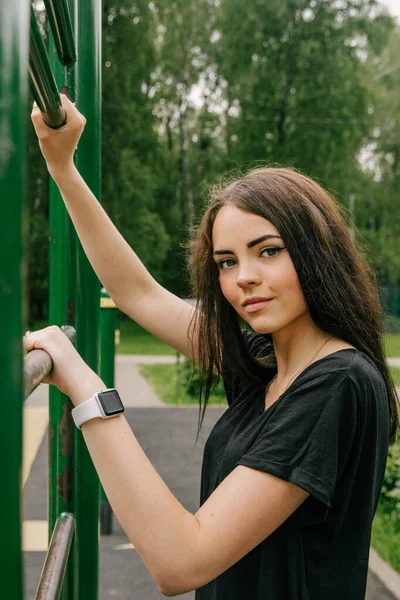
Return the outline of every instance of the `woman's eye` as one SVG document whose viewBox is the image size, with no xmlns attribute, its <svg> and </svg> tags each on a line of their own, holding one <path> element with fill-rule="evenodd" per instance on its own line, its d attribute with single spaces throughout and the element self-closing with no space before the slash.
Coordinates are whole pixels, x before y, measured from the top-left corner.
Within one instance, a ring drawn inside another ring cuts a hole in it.
<svg viewBox="0 0 400 600">
<path fill-rule="evenodd" d="M 235 262 L 233 259 L 223 259 L 225 260 L 221 260 L 218 264 L 219 269 L 229 268 L 231 265 L 232 267 Z M 227 264 L 229 263 L 233 263 L 233 264 Z"/>
<path fill-rule="evenodd" d="M 261 253 L 262 254 L 265 252 L 267 252 L 269 257 L 273 257 L 277 255 L 283 248 L 273 247 L 269 247 L 262 250 Z M 274 254 L 269 254 L 270 251 L 274 252 Z"/>
<path fill-rule="evenodd" d="M 268 253 L 265 255 L 271 258 L 277 256 L 280 252 L 286 248 L 286 247 L 280 248 L 282 247 L 269 247 L 261 250 L 260 254 L 261 256 L 265 253 Z M 237 263 L 234 259 L 223 259 L 217 263 L 220 270 L 225 269 L 232 267 Z"/>
</svg>

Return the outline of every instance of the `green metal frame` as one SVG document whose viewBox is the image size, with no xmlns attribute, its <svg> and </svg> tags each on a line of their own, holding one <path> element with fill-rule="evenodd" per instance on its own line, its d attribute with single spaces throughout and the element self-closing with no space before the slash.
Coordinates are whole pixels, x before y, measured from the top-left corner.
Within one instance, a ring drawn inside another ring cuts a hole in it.
<svg viewBox="0 0 400 600">
<path fill-rule="evenodd" d="M 73 28 L 71 20 L 69 7 L 66 0 L 44 0 L 47 15 L 50 25 L 59 60 L 63 65 L 69 65 L 76 62 L 77 57 L 73 32 Z"/>
<path fill-rule="evenodd" d="M 60 96 L 52 73 L 47 54 L 40 32 L 32 6 L 31 7 L 31 18 L 29 64 L 29 79 L 31 90 L 37 105 L 42 112 L 44 120 L 51 128 L 58 128 L 65 124 L 65 112 L 61 106 Z"/>
<path fill-rule="evenodd" d="M 100 133 L 101 113 L 101 0 L 79 0 L 79 17 L 77 21 L 77 42 L 80 56 L 77 66 L 77 100 L 81 111 L 87 118 L 86 128 L 79 145 L 76 162 L 78 169 L 96 198 L 101 202 L 101 137 Z M 91 600 L 97 597 L 98 571 L 99 481 L 82 435 L 79 431 L 75 441 L 75 450 L 80 462 L 75 469 L 76 476 L 75 487 L 75 504 L 79 534 L 79 557 L 76 562 L 79 586 L 79 598 Z M 82 247 L 78 244 L 77 251 L 76 300 L 77 348 L 83 358 L 92 369 L 99 372 L 100 294 L 100 284 L 86 257 Z"/>
<path fill-rule="evenodd" d="M 115 369 L 116 321 L 117 307 L 107 292 L 105 288 L 101 288 L 100 307 L 100 376 L 107 388 L 113 388 L 115 384 L 114 377 Z M 104 490 L 101 485 L 100 500 L 100 533 L 103 535 L 108 535 L 112 533 L 112 510 Z"/>
<path fill-rule="evenodd" d="M 3 385 L 8 402 L 8 418 L 0 423 L 0 444 L 2 483 L 8 493 L 0 496 L 3 520 L 0 544 L 0 567 L 2 595 L 13 600 L 23 600 L 23 584 L 21 522 L 22 424 L 23 398 L 37 386 L 52 366 L 46 353 L 39 359 L 22 358 L 22 336 L 26 326 L 24 279 L 26 265 L 22 245 L 26 235 L 24 222 L 26 143 L 25 128 L 28 106 L 28 72 L 31 89 L 44 120 L 50 127 L 59 128 L 66 122 L 59 93 L 60 89 L 76 101 L 88 121 L 76 158 L 76 164 L 95 195 L 100 199 L 101 0 L 45 0 L 51 29 L 48 55 L 33 11 L 24 0 L 16 0 L 10 4 L 0 3 L 0 72 L 0 180 L 2 195 L 9 200 L 0 203 L 1 219 L 7 226 L 1 238 L 0 291 L 2 340 L 0 358 L 4 372 Z M 50 386 L 49 465 L 49 550 L 36 598 L 75 600 L 96 600 L 98 596 L 98 553 L 99 481 L 81 433 L 72 424 L 70 399 Z M 58 190 L 50 181 L 50 322 L 65 327 L 66 334 L 76 333 L 75 344 L 80 354 L 92 369 L 99 373 L 100 285 L 80 245 Z M 75 36 L 81 59 L 76 63 Z M 26 34 L 30 30 L 30 46 Z M 26 371 L 24 383 L 23 364 Z"/>
<path fill-rule="evenodd" d="M 73 540 L 61 597 L 65 600 L 79 599 L 96 600 L 98 596 L 98 551 L 99 481 L 81 432 L 73 426 L 70 414 L 72 406 L 68 398 L 55 389 L 51 387 L 49 442 L 51 461 L 49 468 L 49 539 L 61 512 L 70 512 L 76 517 L 76 533 Z M 50 197 L 50 322 L 55 323 L 67 323 L 76 327 L 77 334 L 76 343 L 77 350 L 92 369 L 99 373 L 99 297 L 100 285 L 80 245 L 57 187 L 51 182 Z M 100 137 L 97 132 L 100 128 L 100 77 L 95 81 L 91 89 L 87 90 L 87 82 L 93 80 L 93 72 L 99 73 L 101 28 L 94 24 L 94 7 L 100 15 L 101 0 L 70 0 L 68 7 L 81 57 L 77 64 L 60 65 L 58 45 L 53 28 L 49 46 L 50 62 L 58 88 L 62 88 L 78 104 L 88 123 L 80 142 L 75 161 L 82 175 L 95 195 L 100 199 Z M 97 39 L 91 32 L 96 29 Z"/>
<path fill-rule="evenodd" d="M 26 75 L 28 68 L 28 40 L 25 32 L 29 29 L 29 7 L 25 0 L 16 0 L 12 3 L 0 2 L 0 187 L 1 193 L 0 220 L 3 225 L 0 240 L 0 329 L 2 333 L 0 348 L 0 364 L 5 375 L 2 379 L 2 398 L 7 400 L 7 409 L 0 421 L 0 466 L 2 489 L 0 496 L 0 510 L 2 517 L 0 548 L 0 576 L 2 597 L 14 600 L 23 600 L 23 587 L 21 543 L 21 483 L 22 461 L 22 415 L 23 393 L 22 350 L 21 339 L 26 316 L 22 300 L 23 294 L 21 271 L 23 252 L 24 226 L 23 221 L 25 194 L 26 133 L 25 128 L 28 103 L 28 84 Z"/>
</svg>

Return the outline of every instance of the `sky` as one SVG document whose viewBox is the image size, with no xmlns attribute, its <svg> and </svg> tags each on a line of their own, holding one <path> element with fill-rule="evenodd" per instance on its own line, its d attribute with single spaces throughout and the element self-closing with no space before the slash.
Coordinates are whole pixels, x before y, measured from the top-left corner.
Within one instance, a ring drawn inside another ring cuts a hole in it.
<svg viewBox="0 0 400 600">
<path fill-rule="evenodd" d="M 388 8 L 390 13 L 397 18 L 398 22 L 400 22 L 400 0 L 380 0 L 382 4 L 386 5 Z"/>
</svg>

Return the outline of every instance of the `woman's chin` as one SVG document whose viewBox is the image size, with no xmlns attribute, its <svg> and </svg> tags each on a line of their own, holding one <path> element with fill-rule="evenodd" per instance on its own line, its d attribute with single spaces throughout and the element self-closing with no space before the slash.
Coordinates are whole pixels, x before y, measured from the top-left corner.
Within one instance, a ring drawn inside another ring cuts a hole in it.
<svg viewBox="0 0 400 600">
<path fill-rule="evenodd" d="M 256 333 L 266 335 L 272 335 L 273 331 L 271 331 L 270 327 L 266 327 L 268 326 L 261 324 L 263 323 L 249 323 L 249 324 Z"/>
</svg>

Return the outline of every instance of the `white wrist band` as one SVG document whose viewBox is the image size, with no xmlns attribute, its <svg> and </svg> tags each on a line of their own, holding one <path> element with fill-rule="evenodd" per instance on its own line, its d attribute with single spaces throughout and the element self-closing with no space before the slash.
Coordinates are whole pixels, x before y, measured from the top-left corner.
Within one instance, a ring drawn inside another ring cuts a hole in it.
<svg viewBox="0 0 400 600">
<path fill-rule="evenodd" d="M 96 418 L 108 419 L 118 415 L 125 411 L 118 393 L 116 389 L 106 389 L 95 393 L 91 398 L 72 409 L 71 413 L 76 426 L 81 429 L 82 424 L 89 420 Z"/>
</svg>

